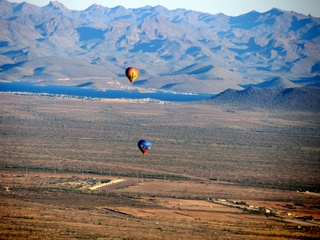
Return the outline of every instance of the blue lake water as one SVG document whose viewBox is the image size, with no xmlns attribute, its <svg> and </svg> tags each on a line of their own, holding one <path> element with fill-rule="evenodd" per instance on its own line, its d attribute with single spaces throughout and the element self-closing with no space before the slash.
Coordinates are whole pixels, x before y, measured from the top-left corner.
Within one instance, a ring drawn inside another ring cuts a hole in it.
<svg viewBox="0 0 320 240">
<path fill-rule="evenodd" d="M 71 97 L 90 98 L 99 98 L 118 99 L 122 98 L 127 99 L 146 99 L 146 98 L 163 101 L 187 102 L 190 101 L 199 101 L 207 99 L 213 96 L 213 94 L 188 94 L 156 91 L 154 92 L 143 92 L 124 90 L 111 90 L 103 91 L 92 89 L 71 86 L 51 85 L 40 86 L 35 83 L 29 82 L 0 82 L 0 92 L 13 92 L 26 93 L 43 94 L 62 95 L 66 95 Z"/>
</svg>

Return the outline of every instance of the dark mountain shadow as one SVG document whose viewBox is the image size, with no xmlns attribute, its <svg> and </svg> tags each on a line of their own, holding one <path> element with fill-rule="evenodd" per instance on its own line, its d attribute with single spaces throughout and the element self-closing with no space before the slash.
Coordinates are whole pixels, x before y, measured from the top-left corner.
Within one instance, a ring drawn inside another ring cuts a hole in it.
<svg viewBox="0 0 320 240">
<path fill-rule="evenodd" d="M 306 33 L 302 35 L 301 39 L 304 40 L 311 40 L 316 38 L 320 36 L 320 25 L 316 25 L 318 26 L 311 27 Z"/>
<path fill-rule="evenodd" d="M 1 47 L 5 47 L 9 46 L 9 42 L 7 41 L 0 41 L 0 49 Z"/>
<path fill-rule="evenodd" d="M 290 26 L 289 31 L 297 31 L 298 29 L 305 28 L 306 24 L 310 23 L 312 21 L 311 18 L 303 19 L 300 20 L 295 16 L 292 17 L 291 28 Z"/>
<path fill-rule="evenodd" d="M 81 84 L 75 86 L 78 87 L 86 87 L 90 86 L 94 84 L 94 82 L 88 82 Z"/>
<path fill-rule="evenodd" d="M 215 67 L 212 65 L 208 65 L 206 66 L 205 66 L 189 73 L 190 74 L 200 74 L 205 73 L 209 71 Z"/>
<path fill-rule="evenodd" d="M 229 21 L 230 24 L 235 28 L 249 29 L 258 25 L 259 23 L 256 21 L 260 15 L 260 13 L 256 11 L 250 11 L 252 12 L 235 17 L 231 17 Z"/>
<path fill-rule="evenodd" d="M 76 29 L 80 36 L 80 41 L 84 41 L 88 40 L 97 39 L 104 40 L 104 35 L 103 37 L 104 31 L 101 31 L 103 30 L 87 27 L 79 27 L 81 28 L 76 28 Z"/>
<path fill-rule="evenodd" d="M 178 84 L 176 83 L 170 83 L 172 84 L 167 84 L 161 87 L 160 89 L 162 90 L 166 90 L 171 88 L 175 86 L 176 85 Z"/>
<path fill-rule="evenodd" d="M 316 76 L 308 78 L 302 78 L 298 80 L 294 80 L 291 82 L 293 82 L 300 85 L 314 87 L 320 87 L 320 75 L 316 75 Z"/>
<path fill-rule="evenodd" d="M 135 80 L 137 81 L 133 82 L 133 85 L 138 86 L 145 84 L 148 80 Z"/>
<path fill-rule="evenodd" d="M 134 48 L 129 51 L 135 53 L 140 51 L 145 52 L 155 52 L 162 47 L 166 40 L 158 39 L 154 39 L 156 40 L 151 40 L 150 42 L 144 43 L 140 43 L 136 44 Z"/>
<path fill-rule="evenodd" d="M 22 66 L 25 62 L 17 62 L 19 63 L 8 64 L 4 64 L 0 66 L 0 72 L 8 70 L 13 68 Z"/>
</svg>

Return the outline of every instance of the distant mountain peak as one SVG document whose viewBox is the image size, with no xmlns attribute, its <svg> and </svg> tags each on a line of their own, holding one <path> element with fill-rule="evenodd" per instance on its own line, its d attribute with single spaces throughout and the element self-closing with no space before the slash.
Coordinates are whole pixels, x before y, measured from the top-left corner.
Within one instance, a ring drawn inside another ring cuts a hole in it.
<svg viewBox="0 0 320 240">
<path fill-rule="evenodd" d="M 19 4 L 14 8 L 14 12 L 17 13 L 19 11 L 26 11 L 24 12 L 30 11 L 34 11 L 31 9 L 38 9 L 40 8 L 36 6 L 28 3 L 27 2 L 23 2 Z"/>
<path fill-rule="evenodd" d="M 270 10 L 266 12 L 269 13 L 270 13 L 274 15 L 281 15 L 285 13 L 286 12 L 278 8 L 273 8 Z"/>
<path fill-rule="evenodd" d="M 117 6 L 116 6 L 113 8 L 111 9 L 118 11 L 128 11 L 128 9 L 123 6 L 119 5 Z"/>
<path fill-rule="evenodd" d="M 61 3 L 57 1 L 50 1 L 48 5 L 46 6 L 52 8 L 59 10 L 67 10 L 67 8 Z"/>
<path fill-rule="evenodd" d="M 154 7 L 154 9 L 161 12 L 161 11 L 165 11 L 165 12 L 169 11 L 169 10 L 161 5 L 158 5 Z"/>
<path fill-rule="evenodd" d="M 103 11 L 104 9 L 105 11 L 105 7 L 101 5 L 97 4 L 93 4 L 86 9 L 84 11 L 99 10 Z"/>
</svg>

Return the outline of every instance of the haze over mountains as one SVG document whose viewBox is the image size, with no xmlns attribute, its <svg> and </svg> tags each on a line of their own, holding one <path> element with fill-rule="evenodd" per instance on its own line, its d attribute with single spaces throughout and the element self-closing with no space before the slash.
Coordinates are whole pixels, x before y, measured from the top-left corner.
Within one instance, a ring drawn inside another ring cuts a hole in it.
<svg viewBox="0 0 320 240">
<path fill-rule="evenodd" d="M 0 0 L 0 81 L 34 81 L 44 84 L 59 84 L 91 87 L 101 89 L 121 89 L 134 87 L 181 92 L 208 93 L 220 93 L 227 89 L 241 90 L 249 86 L 255 86 L 259 88 L 282 88 L 320 85 L 320 18 L 274 9 L 261 13 L 254 11 L 235 17 L 218 14 L 214 15 L 182 9 L 169 10 L 161 6 L 130 9 L 122 7 L 108 8 L 95 4 L 82 11 L 69 10 L 57 1 L 50 2 L 47 6 L 41 7 L 26 3 L 18 4 Z M 125 77 L 124 72 L 128 66 L 135 66 L 140 69 L 141 76 L 132 86 Z"/>
</svg>

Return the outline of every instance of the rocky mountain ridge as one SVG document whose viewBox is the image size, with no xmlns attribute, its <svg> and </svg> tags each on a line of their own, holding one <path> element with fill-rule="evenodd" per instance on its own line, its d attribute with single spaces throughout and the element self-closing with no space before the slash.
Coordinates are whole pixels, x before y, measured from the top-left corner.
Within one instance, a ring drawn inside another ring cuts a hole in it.
<svg viewBox="0 0 320 240">
<path fill-rule="evenodd" d="M 153 89 L 180 92 L 207 93 L 219 93 L 231 88 L 239 90 L 255 85 L 265 88 L 265 82 L 269 82 L 268 88 L 316 85 L 320 83 L 320 19 L 274 8 L 264 13 L 254 11 L 235 17 L 219 14 L 215 15 L 182 9 L 169 10 L 161 6 L 128 9 L 121 6 L 110 8 L 95 4 L 82 11 L 70 10 L 56 0 L 43 7 L 25 3 L 18 4 L 0 0 L 0 81 L 30 81 L 46 84 L 80 85 L 101 89 L 117 89 L 132 88 Z M 124 70 L 129 66 L 135 66 L 140 69 L 141 76 L 132 86 L 124 76 Z M 281 84 L 277 81 L 273 84 L 271 80 L 282 77 Z"/>
</svg>

